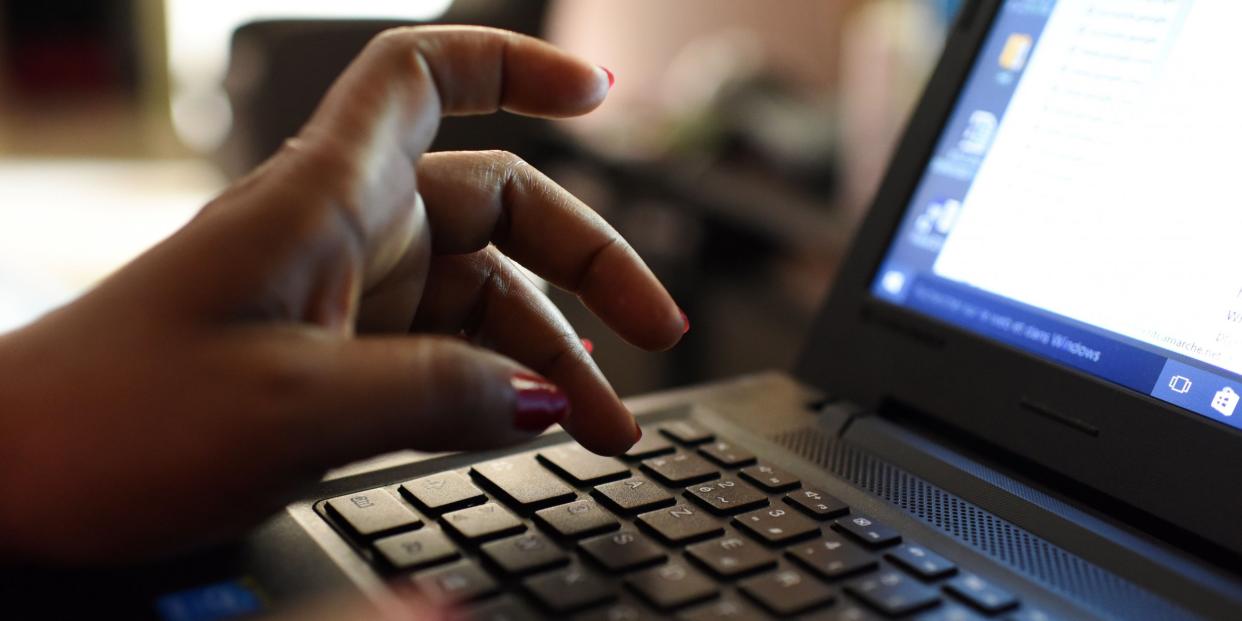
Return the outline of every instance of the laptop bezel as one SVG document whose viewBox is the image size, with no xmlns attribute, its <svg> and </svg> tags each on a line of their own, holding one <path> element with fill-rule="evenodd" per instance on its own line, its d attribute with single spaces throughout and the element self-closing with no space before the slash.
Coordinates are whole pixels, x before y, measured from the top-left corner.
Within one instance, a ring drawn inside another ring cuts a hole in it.
<svg viewBox="0 0 1242 621">
<path fill-rule="evenodd" d="M 795 369 L 796 377 L 833 395 L 873 409 L 896 403 L 989 445 L 1067 477 L 1120 503 L 1237 553 L 1242 555 L 1242 530 L 1236 523 L 1242 512 L 1242 496 L 1219 487 L 1242 471 L 1242 432 L 1133 391 L 875 298 L 869 288 L 981 47 L 1004 0 L 976 0 L 965 4 L 948 38 L 940 60 L 896 150 L 873 204 L 842 264 L 827 301 L 815 321 Z"/>
</svg>

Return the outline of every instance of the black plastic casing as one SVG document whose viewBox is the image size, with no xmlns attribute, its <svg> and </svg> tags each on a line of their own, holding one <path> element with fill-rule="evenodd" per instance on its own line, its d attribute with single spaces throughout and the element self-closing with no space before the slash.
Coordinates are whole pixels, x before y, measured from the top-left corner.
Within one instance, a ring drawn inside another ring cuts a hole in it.
<svg viewBox="0 0 1242 621">
<path fill-rule="evenodd" d="M 928 162 L 936 142 L 1001 4 L 1000 0 L 978 0 L 965 5 L 951 33 L 938 66 L 896 152 L 870 212 L 859 231 L 826 304 L 813 327 L 794 373 L 805 383 L 871 409 L 896 404 L 951 429 L 1108 497 L 1108 501 L 1157 524 L 1162 522 L 1222 549 L 1227 556 L 1242 556 L 1242 493 L 1237 492 L 1242 476 L 1242 432 L 1152 398 L 874 298 L 868 289 Z"/>
</svg>

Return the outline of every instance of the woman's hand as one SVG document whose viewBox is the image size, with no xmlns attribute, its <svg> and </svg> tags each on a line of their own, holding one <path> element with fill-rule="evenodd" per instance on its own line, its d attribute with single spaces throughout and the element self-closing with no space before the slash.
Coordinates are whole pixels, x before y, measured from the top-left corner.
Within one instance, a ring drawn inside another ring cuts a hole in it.
<svg viewBox="0 0 1242 621">
<path fill-rule="evenodd" d="M 395 29 L 376 38 L 333 86 L 308 125 L 267 163 L 213 200 L 193 222 L 75 302 L 0 341 L 0 554 L 67 563 L 115 562 L 162 553 L 236 533 L 281 505 L 332 466 L 398 448 L 434 451 L 481 449 L 523 442 L 557 421 L 591 451 L 616 455 L 638 439 L 637 427 L 560 313 L 514 266 L 510 258 L 578 296 L 625 339 L 648 350 L 672 347 L 684 333 L 685 319 L 661 285 L 621 237 L 591 210 L 518 158 L 502 152 L 425 153 L 443 116 L 508 111 L 551 118 L 583 114 L 599 105 L 610 88 L 607 72 L 528 37 L 482 28 Z"/>
</svg>

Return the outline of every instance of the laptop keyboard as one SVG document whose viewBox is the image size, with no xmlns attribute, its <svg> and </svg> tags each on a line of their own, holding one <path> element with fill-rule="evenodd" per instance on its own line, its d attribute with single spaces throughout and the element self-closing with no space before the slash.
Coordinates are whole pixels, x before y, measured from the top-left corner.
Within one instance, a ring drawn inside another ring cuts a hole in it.
<svg viewBox="0 0 1242 621">
<path fill-rule="evenodd" d="M 795 618 L 818 621 L 911 618 L 923 621 L 966 621 L 997 618 L 1018 621 L 1053 621 L 1049 616 L 978 575 L 962 572 L 952 561 L 775 466 L 760 461 L 750 451 L 689 420 L 675 420 L 646 430 L 643 439 L 621 458 L 599 457 L 570 442 L 535 451 L 322 501 L 317 508 L 379 572 L 430 597 L 464 605 L 475 620 L 510 621 L 556 617 L 618 621 L 664 618 L 696 620 Z"/>
</svg>

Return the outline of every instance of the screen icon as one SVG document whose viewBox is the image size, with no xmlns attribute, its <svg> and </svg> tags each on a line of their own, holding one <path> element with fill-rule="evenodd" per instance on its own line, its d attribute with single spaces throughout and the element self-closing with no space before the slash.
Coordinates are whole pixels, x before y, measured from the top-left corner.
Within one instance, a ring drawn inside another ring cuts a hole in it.
<svg viewBox="0 0 1242 621">
<path fill-rule="evenodd" d="M 958 148 L 961 152 L 971 155 L 982 155 L 991 144 L 999 124 L 998 118 L 990 112 L 983 110 L 976 110 L 970 116 L 958 143 Z"/>
<path fill-rule="evenodd" d="M 1019 71 L 1025 66 L 1034 41 L 1030 34 L 1014 33 L 1009 36 L 999 58 L 999 66 L 1008 71 Z"/>
<path fill-rule="evenodd" d="M 1189 392 L 1193 384 L 1189 378 L 1181 375 L 1175 375 L 1170 378 L 1168 385 L 1170 390 L 1179 394 L 1185 394 Z"/>
<path fill-rule="evenodd" d="M 930 203 L 924 211 L 915 219 L 913 228 L 916 233 L 922 235 L 930 235 L 934 233 L 943 236 L 947 236 L 955 224 L 961 211 L 962 205 L 961 201 L 954 199 L 946 199 Z"/>
<path fill-rule="evenodd" d="M 1240 397 L 1232 388 L 1227 386 L 1216 393 L 1211 404 L 1212 408 L 1224 416 L 1229 417 L 1233 415 L 1237 407 Z"/>
<path fill-rule="evenodd" d="M 881 286 L 885 292 L 891 295 L 896 296 L 900 295 L 904 289 L 906 282 L 906 277 L 902 272 L 895 270 L 891 270 L 885 273 L 881 281 Z"/>
</svg>

